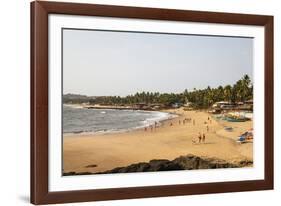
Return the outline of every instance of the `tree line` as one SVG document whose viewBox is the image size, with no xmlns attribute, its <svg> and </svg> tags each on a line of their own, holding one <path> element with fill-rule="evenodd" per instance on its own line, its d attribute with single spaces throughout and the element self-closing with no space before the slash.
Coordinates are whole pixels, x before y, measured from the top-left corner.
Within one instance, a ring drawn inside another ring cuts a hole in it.
<svg viewBox="0 0 281 206">
<path fill-rule="evenodd" d="M 207 108 L 216 102 L 221 101 L 226 101 L 234 103 L 241 102 L 252 99 L 253 97 L 253 85 L 249 76 L 245 75 L 233 85 L 219 86 L 216 88 L 212 88 L 209 86 L 205 89 L 197 89 L 195 88 L 191 91 L 186 90 L 181 93 L 170 93 L 148 92 L 138 92 L 133 95 L 129 95 L 124 97 L 116 96 L 101 96 L 84 99 L 79 102 L 79 99 L 72 99 L 70 103 L 79 103 L 88 102 L 91 104 L 114 105 L 131 105 L 143 103 L 144 104 L 159 104 L 164 105 L 168 107 L 176 103 L 179 104 L 184 104 L 188 101 L 194 108 Z M 64 103 L 69 103 L 69 99 L 68 102 L 64 98 Z"/>
</svg>

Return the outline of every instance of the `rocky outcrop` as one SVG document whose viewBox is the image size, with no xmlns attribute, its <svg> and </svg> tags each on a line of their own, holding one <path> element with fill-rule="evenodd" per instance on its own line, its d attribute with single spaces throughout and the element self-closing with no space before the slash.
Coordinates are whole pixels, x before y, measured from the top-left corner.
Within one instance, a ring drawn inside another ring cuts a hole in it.
<svg viewBox="0 0 281 206">
<path fill-rule="evenodd" d="M 94 173 L 88 172 L 77 172 L 79 173 L 75 172 L 65 172 L 64 171 L 63 176 L 67 176 L 80 175 L 90 175 Z"/>
<path fill-rule="evenodd" d="M 238 162 L 226 162 L 228 161 L 212 158 L 205 158 L 192 155 L 187 155 L 185 156 L 181 156 L 173 160 L 162 159 L 158 159 L 152 160 L 148 162 L 142 162 L 123 167 L 118 167 L 107 171 L 96 173 L 92 173 L 88 172 L 80 173 L 72 172 L 64 173 L 65 176 L 74 175 L 102 174 L 121 173 L 145 172 L 164 171 L 186 170 L 205 169 L 230 168 L 250 167 L 254 163 L 250 160 L 245 159 Z"/>
<path fill-rule="evenodd" d="M 253 162 L 248 160 L 243 160 L 239 162 L 230 163 L 226 161 L 218 159 L 210 158 L 202 158 L 197 156 L 191 155 L 187 155 L 185 156 L 181 156 L 171 161 L 169 160 L 164 159 L 152 160 L 148 162 L 143 162 L 135 164 L 130 165 L 125 167 L 119 167 L 103 172 L 98 173 L 100 174 L 115 173 L 120 173 L 141 172 L 165 171 L 182 170 L 206 169 L 227 168 L 232 168 L 247 167 L 252 166 Z"/>
</svg>

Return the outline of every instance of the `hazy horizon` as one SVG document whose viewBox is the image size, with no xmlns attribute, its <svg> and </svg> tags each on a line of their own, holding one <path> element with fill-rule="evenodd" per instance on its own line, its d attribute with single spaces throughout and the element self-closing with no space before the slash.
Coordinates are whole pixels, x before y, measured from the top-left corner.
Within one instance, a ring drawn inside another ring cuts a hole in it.
<svg viewBox="0 0 281 206">
<path fill-rule="evenodd" d="M 135 95 L 136 93 L 149 92 L 151 93 L 151 91 L 137 91 L 134 93 L 132 93 L 124 95 L 91 95 L 80 93 L 74 93 L 70 92 L 66 93 L 63 93 L 63 95 L 78 95 L 92 97 L 97 96 L 95 97 L 106 96 L 104 97 L 109 96 L 116 96 L 125 97 L 131 95 Z M 179 94 L 184 92 L 186 90 L 184 89 L 183 91 L 175 92 L 158 92 L 161 93 L 170 93 Z M 194 89 L 200 90 L 201 89 L 207 89 L 207 88 L 209 85 L 204 88 L 197 88 L 189 89 L 188 92 L 190 92 L 194 91 Z M 223 87 L 227 85 L 219 85 L 217 86 L 221 86 Z M 210 87 L 211 89 L 216 88 L 218 87 Z M 157 92 L 159 91 L 155 91 L 153 93 Z M 234 85 L 229 84 L 232 86 Z M 237 82 L 239 80 L 238 78 Z M 247 75 L 249 76 L 248 73 Z M 252 82 L 252 79 L 251 80 Z"/>
<path fill-rule="evenodd" d="M 91 96 L 125 96 L 141 92 L 180 93 L 186 89 L 190 92 L 194 88 L 199 89 L 203 89 L 209 86 L 213 88 L 219 86 L 232 85 L 246 74 L 248 74 L 253 82 L 253 38 L 184 35 L 126 32 L 75 30 L 63 30 L 63 94 L 77 94 Z"/>
</svg>

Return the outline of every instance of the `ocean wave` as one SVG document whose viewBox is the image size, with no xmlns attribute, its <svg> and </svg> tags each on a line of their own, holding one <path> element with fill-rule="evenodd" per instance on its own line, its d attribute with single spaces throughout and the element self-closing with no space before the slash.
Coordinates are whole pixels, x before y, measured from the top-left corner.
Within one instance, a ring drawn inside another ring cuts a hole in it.
<svg viewBox="0 0 281 206">
<path fill-rule="evenodd" d="M 177 117 L 178 115 L 173 114 L 164 112 L 154 112 L 158 114 L 158 116 L 145 119 L 143 122 L 143 127 L 145 127 L 155 124 L 155 121 L 158 125 L 160 123 L 161 125 L 161 122 L 167 120 Z"/>
<path fill-rule="evenodd" d="M 177 117 L 178 115 L 166 112 L 154 111 L 145 111 L 141 110 L 137 111 L 137 110 L 132 111 L 132 110 L 125 111 L 115 110 L 122 113 L 126 112 L 130 116 L 126 116 L 132 119 L 131 122 L 125 117 L 120 118 L 120 121 L 116 120 L 112 122 L 112 128 L 109 123 L 114 114 L 116 118 L 116 113 L 110 113 L 109 110 L 103 111 L 98 110 L 97 113 L 91 114 L 96 110 L 87 110 L 83 111 L 75 110 L 75 114 L 81 114 L 80 122 L 85 119 L 85 115 L 100 115 L 95 117 L 95 121 L 90 121 L 86 120 L 83 126 L 76 125 L 78 126 L 73 125 L 73 121 L 78 117 L 74 115 L 70 118 L 66 118 L 66 121 L 68 121 L 68 127 L 64 129 L 64 136 L 81 135 L 96 135 L 112 133 L 120 133 L 127 132 L 144 128 L 155 124 L 160 125 L 162 121 L 168 120 Z M 104 118 L 108 118 L 108 122 L 105 121 Z M 132 116 L 132 112 L 135 114 Z M 136 118 L 131 118 L 135 116 Z M 122 125 L 122 120 L 124 122 Z M 84 126 L 86 128 L 81 128 Z M 104 114 L 105 111 L 106 117 Z M 64 124 L 65 127 L 65 121 Z M 71 120 L 71 125 L 70 123 Z"/>
</svg>

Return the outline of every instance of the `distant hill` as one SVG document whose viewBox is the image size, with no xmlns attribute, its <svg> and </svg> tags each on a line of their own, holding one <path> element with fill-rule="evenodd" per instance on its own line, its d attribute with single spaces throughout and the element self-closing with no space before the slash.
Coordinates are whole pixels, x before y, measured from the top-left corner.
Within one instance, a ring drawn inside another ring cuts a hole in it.
<svg viewBox="0 0 281 206">
<path fill-rule="evenodd" d="M 86 95 L 75 94 L 67 93 L 69 94 L 64 94 L 63 97 L 63 103 L 80 103 L 89 102 L 91 100 L 95 99 L 95 97 L 86 96 Z"/>
</svg>

